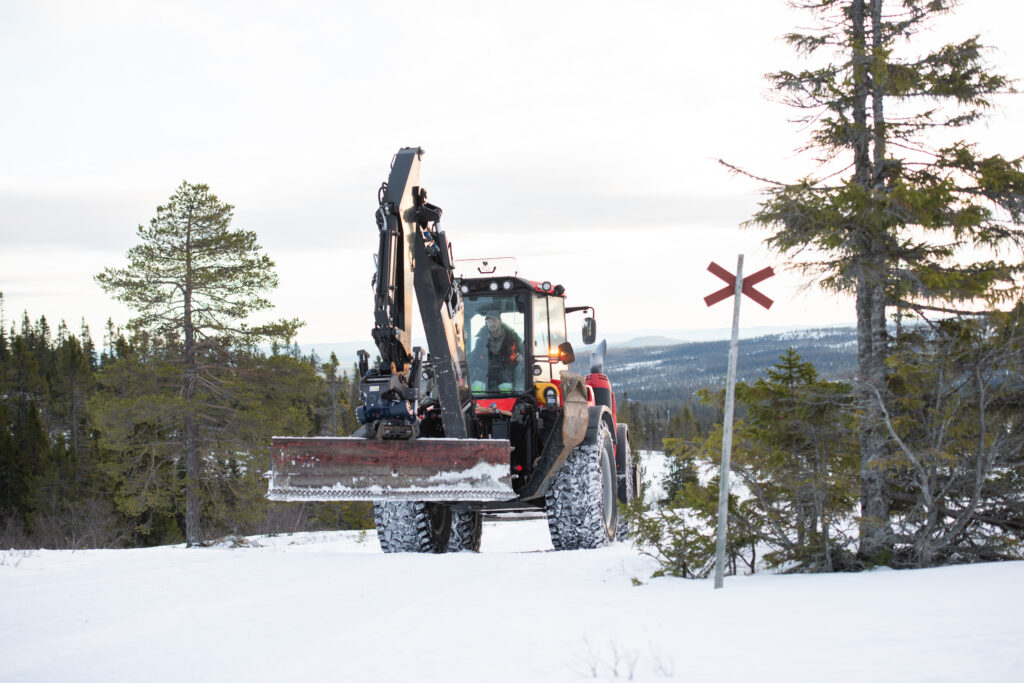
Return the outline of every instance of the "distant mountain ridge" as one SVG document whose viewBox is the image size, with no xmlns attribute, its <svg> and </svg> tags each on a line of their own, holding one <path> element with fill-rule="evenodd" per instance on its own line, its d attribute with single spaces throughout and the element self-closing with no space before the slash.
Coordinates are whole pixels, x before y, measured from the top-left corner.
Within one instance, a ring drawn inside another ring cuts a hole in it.
<svg viewBox="0 0 1024 683">
<path fill-rule="evenodd" d="M 602 333 L 599 327 L 599 337 L 607 340 L 609 346 L 620 347 L 633 347 L 671 345 L 729 340 L 731 336 L 731 328 L 715 328 L 688 330 L 645 329 L 626 332 Z M 831 325 L 768 326 L 749 326 L 740 328 L 740 339 L 751 339 L 770 336 L 791 334 L 801 336 L 831 330 L 852 328 L 856 324 L 851 322 L 847 324 Z M 575 346 L 580 342 L 570 334 L 570 339 Z"/>
<path fill-rule="evenodd" d="M 624 342 L 616 343 L 616 346 L 623 347 L 655 347 L 677 345 L 681 343 L 686 343 L 682 340 L 658 335 L 638 337 Z"/>
<path fill-rule="evenodd" d="M 604 372 L 610 378 L 618 396 L 647 403 L 674 403 L 687 401 L 698 389 L 724 386 L 727 369 L 729 340 L 666 344 L 660 346 L 641 344 L 633 345 L 608 343 Z M 737 368 L 737 381 L 754 382 L 790 348 L 794 348 L 804 361 L 813 362 L 821 377 L 828 379 L 851 379 L 856 368 L 856 329 L 850 328 L 813 328 L 760 336 L 740 341 Z M 590 369 L 590 346 L 578 349 L 573 370 L 585 375 Z"/>
</svg>

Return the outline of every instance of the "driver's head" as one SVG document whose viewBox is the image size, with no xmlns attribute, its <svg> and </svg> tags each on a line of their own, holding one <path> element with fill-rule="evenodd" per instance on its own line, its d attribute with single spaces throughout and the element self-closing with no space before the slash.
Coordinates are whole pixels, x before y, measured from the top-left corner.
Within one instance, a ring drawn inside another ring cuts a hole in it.
<svg viewBox="0 0 1024 683">
<path fill-rule="evenodd" d="M 501 329 L 500 313 L 496 310 L 491 310 L 486 313 L 485 321 L 488 328 L 491 333 L 494 334 L 498 333 Z"/>
</svg>

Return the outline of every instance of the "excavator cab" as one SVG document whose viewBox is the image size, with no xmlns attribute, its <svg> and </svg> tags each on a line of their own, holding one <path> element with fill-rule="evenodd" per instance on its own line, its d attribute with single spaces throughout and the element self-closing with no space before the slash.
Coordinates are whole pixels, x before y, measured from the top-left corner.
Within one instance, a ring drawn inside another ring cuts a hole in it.
<svg viewBox="0 0 1024 683">
<path fill-rule="evenodd" d="M 546 282 L 539 283 L 516 277 L 464 279 L 460 281 L 464 305 L 463 339 L 466 350 L 468 379 L 474 399 L 504 399 L 532 391 L 534 387 L 558 382 L 560 374 L 573 360 L 572 348 L 566 338 L 565 306 L 562 288 Z"/>
<path fill-rule="evenodd" d="M 497 294 L 486 293 L 464 296 L 465 313 L 463 330 L 466 352 L 469 384 L 474 397 L 513 396 L 525 392 L 528 383 L 526 349 L 523 340 L 526 336 L 526 297 L 509 293 Z"/>
</svg>

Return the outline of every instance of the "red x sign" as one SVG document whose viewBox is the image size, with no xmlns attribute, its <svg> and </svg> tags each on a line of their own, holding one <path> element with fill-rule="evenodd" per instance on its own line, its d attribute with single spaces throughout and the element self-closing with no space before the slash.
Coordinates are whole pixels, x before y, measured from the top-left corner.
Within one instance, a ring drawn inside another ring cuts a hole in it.
<svg viewBox="0 0 1024 683">
<path fill-rule="evenodd" d="M 742 293 L 746 295 L 767 309 L 773 304 L 773 300 L 769 298 L 754 288 L 755 285 L 774 275 L 772 267 L 767 267 L 742 279 Z M 707 270 L 729 284 L 725 287 L 704 298 L 707 307 L 712 305 L 728 298 L 734 294 L 736 283 L 736 277 L 718 264 L 711 262 Z"/>
</svg>

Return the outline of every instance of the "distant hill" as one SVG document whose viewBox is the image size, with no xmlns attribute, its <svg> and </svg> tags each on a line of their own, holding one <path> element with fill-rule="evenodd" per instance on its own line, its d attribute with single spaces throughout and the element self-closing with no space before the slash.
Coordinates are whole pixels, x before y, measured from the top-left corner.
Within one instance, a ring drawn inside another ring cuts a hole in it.
<svg viewBox="0 0 1024 683">
<path fill-rule="evenodd" d="M 680 330 L 664 329 L 638 329 L 627 332 L 602 332 L 599 324 L 598 338 L 607 339 L 609 346 L 620 347 L 674 345 L 698 342 L 710 342 L 730 339 L 731 328 L 719 328 Z M 813 325 L 802 326 L 754 326 L 740 327 L 740 340 L 792 333 L 803 334 L 812 334 L 825 328 Z M 578 335 L 570 328 L 570 341 L 576 346 L 579 341 Z M 846 327 L 853 327 L 853 322 L 848 325 L 832 325 L 827 329 L 842 329 Z"/>
<path fill-rule="evenodd" d="M 703 342 L 673 343 L 662 345 L 610 344 L 605 361 L 605 372 L 611 380 L 618 396 L 647 403 L 669 403 L 686 402 L 699 388 L 724 386 L 727 369 L 729 341 L 725 340 Z M 813 362 L 821 376 L 828 379 L 850 379 L 856 369 L 856 332 L 854 328 L 824 328 L 792 331 L 740 340 L 737 368 L 738 381 L 752 382 L 764 375 L 766 369 L 775 364 L 783 353 L 791 347 L 797 350 L 803 360 Z M 578 350 L 573 370 L 586 375 L 590 367 L 590 346 Z"/>
<path fill-rule="evenodd" d="M 676 345 L 686 343 L 681 340 L 657 335 L 634 338 L 624 342 L 615 343 L 616 346 L 625 347 L 658 347 Z"/>
</svg>

